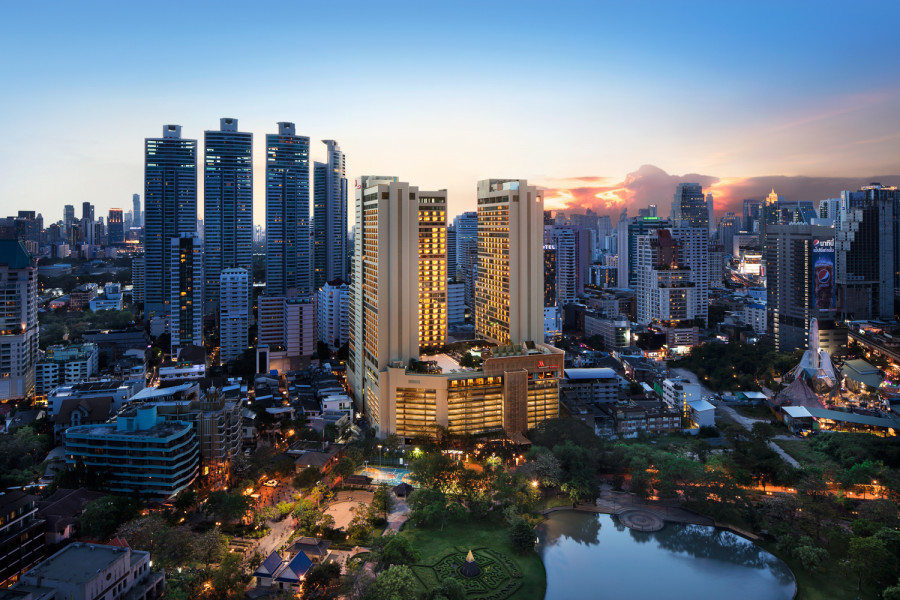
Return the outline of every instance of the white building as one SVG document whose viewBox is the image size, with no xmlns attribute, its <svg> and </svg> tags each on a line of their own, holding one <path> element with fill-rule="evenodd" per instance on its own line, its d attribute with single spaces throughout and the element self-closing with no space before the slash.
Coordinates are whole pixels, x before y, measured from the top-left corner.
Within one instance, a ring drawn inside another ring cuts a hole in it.
<svg viewBox="0 0 900 600">
<path fill-rule="evenodd" d="M 662 383 L 663 393 L 663 400 L 671 407 L 683 410 L 689 402 L 702 400 L 702 389 L 700 384 L 691 383 L 684 379 L 678 378 L 665 379 Z"/>
<path fill-rule="evenodd" d="M 179 350 L 189 345 L 203 346 L 202 327 L 203 300 L 202 285 L 203 281 L 202 270 L 202 242 L 196 233 L 183 233 L 179 237 L 170 239 L 170 284 L 169 297 L 171 345 L 169 350 L 174 357 Z"/>
<path fill-rule="evenodd" d="M 247 340 L 250 316 L 249 283 L 249 276 L 247 270 L 240 268 L 228 268 L 222 270 L 219 279 L 219 300 L 220 350 L 220 358 L 222 365 L 239 357 L 249 345 Z"/>
<path fill-rule="evenodd" d="M 752 328 L 755 333 L 760 334 L 765 334 L 767 330 L 767 304 L 764 302 L 749 302 L 743 306 L 742 321 Z"/>
<path fill-rule="evenodd" d="M 99 350 L 97 345 L 92 342 L 83 344 L 66 346 L 58 345 L 48 347 L 36 366 L 35 393 L 39 395 L 45 395 L 58 386 L 76 384 L 87 380 L 99 372 Z"/>
<path fill-rule="evenodd" d="M 332 351 L 337 351 L 349 340 L 349 285 L 340 279 L 335 279 L 328 282 L 317 291 L 318 299 L 318 339 L 327 344 Z"/>
<path fill-rule="evenodd" d="M 295 289 L 291 288 L 286 296 L 260 296 L 258 300 L 258 344 L 268 346 L 268 359 L 278 370 L 291 370 L 300 367 L 300 358 L 310 357 L 315 353 L 318 337 L 316 332 L 318 316 L 316 296 L 298 296 Z"/>
<path fill-rule="evenodd" d="M 16 240 L 0 240 L 0 295 L 4 308 L 0 315 L 0 400 L 24 398 L 33 392 L 35 384 L 35 368 L 38 357 L 38 344 L 39 328 L 37 314 L 37 269 L 33 266 L 32 259 L 22 243 Z"/>
<path fill-rule="evenodd" d="M 545 306 L 543 310 L 544 312 L 544 340 L 549 343 L 552 343 L 559 339 L 562 333 L 562 321 L 559 306 Z"/>
</svg>

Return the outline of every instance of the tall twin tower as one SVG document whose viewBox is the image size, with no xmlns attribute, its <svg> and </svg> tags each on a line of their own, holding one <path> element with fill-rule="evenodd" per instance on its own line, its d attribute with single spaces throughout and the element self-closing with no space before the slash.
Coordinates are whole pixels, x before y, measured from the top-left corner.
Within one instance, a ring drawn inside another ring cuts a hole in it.
<svg viewBox="0 0 900 600">
<path fill-rule="evenodd" d="M 204 216 L 201 265 L 175 272 L 172 260 L 175 247 L 183 258 L 200 255 L 183 251 L 187 245 L 201 245 L 197 229 L 197 140 L 182 139 L 180 125 L 164 125 L 162 137 L 145 139 L 145 310 L 149 316 L 171 316 L 174 322 L 179 313 L 219 314 L 223 271 L 229 270 L 226 279 L 231 282 L 235 269 L 245 269 L 252 285 L 253 191 L 252 133 L 238 131 L 238 119 L 222 118 L 219 130 L 204 132 Z M 300 295 L 308 295 L 332 279 L 347 279 L 347 186 L 345 158 L 335 140 L 325 140 L 328 162 L 314 164 L 312 221 L 310 217 L 310 137 L 296 135 L 294 123 L 280 122 L 277 133 L 266 135 L 265 179 L 266 209 L 266 294 L 282 295 L 295 288 Z M 179 322 L 181 345 L 202 341 L 197 327 Z"/>
</svg>

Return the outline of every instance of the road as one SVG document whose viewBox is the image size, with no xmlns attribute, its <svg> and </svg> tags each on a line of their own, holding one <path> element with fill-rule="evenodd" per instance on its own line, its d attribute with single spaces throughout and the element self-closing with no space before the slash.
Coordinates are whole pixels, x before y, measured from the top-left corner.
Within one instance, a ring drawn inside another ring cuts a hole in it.
<svg viewBox="0 0 900 600">
<path fill-rule="evenodd" d="M 732 420 L 751 432 L 754 423 L 763 423 L 769 421 L 763 420 L 753 419 L 740 414 L 735 409 L 720 401 L 714 399 L 712 392 L 700 383 L 702 396 L 707 399 Z M 769 440 L 767 444 L 770 448 L 782 457 L 782 459 L 794 468 L 800 468 L 800 463 L 797 461 L 773 441 Z M 697 376 L 692 372 L 684 369 L 674 368 L 669 371 L 675 375 L 679 376 L 693 383 L 699 383 Z"/>
</svg>

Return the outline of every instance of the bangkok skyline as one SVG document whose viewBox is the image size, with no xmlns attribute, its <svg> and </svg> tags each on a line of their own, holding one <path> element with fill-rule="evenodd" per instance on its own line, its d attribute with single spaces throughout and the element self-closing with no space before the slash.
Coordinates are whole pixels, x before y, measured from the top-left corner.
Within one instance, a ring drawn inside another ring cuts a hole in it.
<svg viewBox="0 0 900 600">
<path fill-rule="evenodd" d="M 203 130 L 217 130 L 219 117 L 239 118 L 240 130 L 254 133 L 255 192 L 254 223 L 264 223 L 264 140 L 278 121 L 292 121 L 311 141 L 311 161 L 325 159 L 324 139 L 336 139 L 347 156 L 349 180 L 368 174 L 391 174 L 424 189 L 448 188 L 450 215 L 475 208 L 475 181 L 490 177 L 522 177 L 546 189 L 547 208 L 584 207 L 615 217 L 627 205 L 630 214 L 652 202 L 666 215 L 677 182 L 695 180 L 716 196 L 716 218 L 728 210 L 739 212 L 743 197 L 761 198 L 771 189 L 789 199 L 819 200 L 872 181 L 900 184 L 900 87 L 894 49 L 888 36 L 869 36 L 865 45 L 851 42 L 859 32 L 900 15 L 898 8 L 883 3 L 817 4 L 814 12 L 799 5 L 766 3 L 737 7 L 709 3 L 628 5 L 496 3 L 445 6 L 353 4 L 331 14 L 325 6 L 272 5 L 252 12 L 233 2 L 213 8 L 162 2 L 147 8 L 114 4 L 5 6 L 0 31 L 0 49 L 12 58 L 0 67 L 7 92 L 2 99 L 6 141 L 0 148 L 0 195 L 9 214 L 21 209 L 40 211 L 48 223 L 62 218 L 62 205 L 92 202 L 103 217 L 111 207 L 130 208 L 131 193 L 143 194 L 143 139 L 160 136 L 164 123 L 182 124 L 185 137 L 198 140 L 202 157 Z M 304 26 L 332 20 L 334 28 Z"/>
</svg>

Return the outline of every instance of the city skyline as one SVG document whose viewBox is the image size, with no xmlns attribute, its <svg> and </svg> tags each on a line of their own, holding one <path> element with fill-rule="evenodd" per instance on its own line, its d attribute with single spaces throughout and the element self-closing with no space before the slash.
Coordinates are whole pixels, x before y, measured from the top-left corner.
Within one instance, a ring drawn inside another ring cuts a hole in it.
<svg viewBox="0 0 900 600">
<path fill-rule="evenodd" d="M 897 7 L 842 6 L 841 11 L 768 3 L 744 7 L 657 5 L 651 11 L 625 6 L 565 6 L 543 11 L 537 5 L 497 3 L 468 10 L 410 5 L 385 8 L 356 4 L 348 9 L 354 16 L 334 35 L 330 28 L 306 31 L 303 24 L 325 19 L 324 8 L 283 5 L 249 13 L 236 4 L 224 4 L 213 15 L 194 6 L 177 6 L 177 26 L 158 25 L 167 4 L 151 7 L 118 7 L 114 10 L 62 5 L 40 14 L 40 31 L 15 26 L 39 18 L 32 6 L 7 7 L 0 47 L 16 59 L 0 67 L 0 76 L 16 93 L 4 98 L 7 143 L 0 151 L 0 198 L 37 209 L 50 222 L 61 218 L 61 205 L 91 201 L 104 216 L 110 208 L 127 208 L 130 195 L 142 191 L 142 141 L 167 123 L 182 124 L 186 139 L 199 139 L 223 117 L 240 118 L 243 130 L 254 133 L 254 170 L 262 173 L 265 135 L 280 121 L 296 122 L 298 135 L 337 140 L 346 154 L 349 184 L 363 174 L 392 173 L 430 189 L 448 188 L 448 217 L 475 208 L 475 181 L 491 176 L 525 177 L 544 189 L 548 208 L 587 204 L 610 214 L 641 207 L 648 188 L 634 189 L 635 181 L 648 182 L 645 165 L 654 165 L 677 180 L 652 199 L 666 215 L 675 183 L 697 181 L 716 196 L 717 218 L 746 197 L 764 197 L 772 178 L 787 177 L 779 195 L 815 201 L 878 178 L 894 184 L 900 177 L 895 159 L 900 141 L 900 86 L 891 83 L 899 72 L 889 40 L 877 37 L 864 46 L 828 42 L 827 32 L 863 30 L 879 17 L 890 21 Z M 249 37 L 241 52 L 185 52 L 183 47 L 204 48 L 218 28 L 239 18 Z M 375 47 L 362 41 L 366 30 L 389 27 L 433 32 L 431 43 L 385 38 Z M 805 187 L 802 197 L 790 193 L 801 176 L 821 179 L 837 175 L 852 183 Z M 255 178 L 254 224 L 264 223 L 264 180 Z M 533 93 L 491 94 L 512 79 L 533 86 Z M 297 27 L 304 42 L 270 33 L 276 24 Z M 392 93 L 397 79 L 418 93 L 402 96 Z M 325 159 L 324 147 L 312 150 L 311 161 Z M 49 163 L 57 177 L 39 177 Z"/>
</svg>

